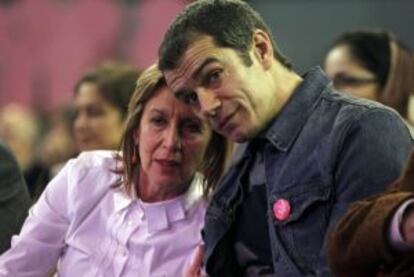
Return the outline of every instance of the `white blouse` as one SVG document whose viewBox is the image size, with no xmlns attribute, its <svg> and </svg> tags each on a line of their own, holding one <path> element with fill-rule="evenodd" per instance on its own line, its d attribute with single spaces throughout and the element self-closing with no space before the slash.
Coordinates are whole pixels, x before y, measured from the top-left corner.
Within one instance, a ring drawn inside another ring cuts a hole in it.
<svg viewBox="0 0 414 277">
<path fill-rule="evenodd" d="M 46 276 L 57 265 L 58 276 L 182 276 L 184 270 L 192 260 L 196 247 L 201 241 L 200 231 L 203 225 L 206 205 L 202 198 L 200 179 L 197 175 L 186 194 L 168 201 L 153 203 L 145 203 L 139 199 L 129 197 L 119 188 L 112 187 L 121 177 L 113 172 L 116 162 L 111 151 L 92 151 L 83 153 L 77 158 L 70 161 L 49 184 L 39 200 L 32 208 L 20 234 L 12 239 L 12 248 L 0 257 L 0 276 Z"/>
</svg>

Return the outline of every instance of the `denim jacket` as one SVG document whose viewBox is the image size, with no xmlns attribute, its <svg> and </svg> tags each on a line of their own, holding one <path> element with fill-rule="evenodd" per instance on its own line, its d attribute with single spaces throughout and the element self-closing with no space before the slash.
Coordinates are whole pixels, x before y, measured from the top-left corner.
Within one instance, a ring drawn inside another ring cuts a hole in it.
<svg viewBox="0 0 414 277">
<path fill-rule="evenodd" d="M 320 69 L 316 68 L 305 75 L 304 80 L 294 92 L 291 98 L 263 133 L 267 140 L 264 150 L 265 182 L 267 194 L 267 217 L 272 254 L 272 260 L 276 276 L 331 276 L 325 257 L 325 240 L 329 227 L 343 214 L 350 203 L 357 200 L 384 190 L 388 184 L 398 177 L 412 147 L 412 140 L 409 132 L 403 121 L 395 111 L 375 102 L 350 97 L 333 90 L 329 81 Z M 230 230 L 234 221 L 237 208 L 243 200 L 243 193 L 241 187 L 241 176 L 246 173 L 247 164 L 253 153 L 239 149 L 241 154 L 236 156 L 232 166 L 222 180 L 207 210 L 203 235 L 205 246 L 204 260 L 207 272 L 211 276 L 240 276 L 235 262 Z M 272 205 L 279 199 L 287 200 L 291 209 L 288 218 L 282 221 L 275 218 Z"/>
</svg>

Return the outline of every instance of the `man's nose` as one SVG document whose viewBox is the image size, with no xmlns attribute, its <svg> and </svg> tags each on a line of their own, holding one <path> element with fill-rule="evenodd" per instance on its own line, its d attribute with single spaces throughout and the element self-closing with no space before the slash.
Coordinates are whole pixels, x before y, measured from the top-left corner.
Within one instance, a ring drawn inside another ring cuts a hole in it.
<svg viewBox="0 0 414 277">
<path fill-rule="evenodd" d="M 212 117 L 216 116 L 219 109 L 221 105 L 221 102 L 214 93 L 213 91 L 200 88 L 198 89 L 197 90 L 197 95 L 199 99 L 200 109 L 202 115 L 206 118 Z"/>
</svg>

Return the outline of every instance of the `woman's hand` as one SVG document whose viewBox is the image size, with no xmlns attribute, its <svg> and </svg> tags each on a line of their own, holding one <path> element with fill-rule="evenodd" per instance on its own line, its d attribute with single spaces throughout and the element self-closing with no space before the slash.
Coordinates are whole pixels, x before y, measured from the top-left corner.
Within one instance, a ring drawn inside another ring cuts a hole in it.
<svg viewBox="0 0 414 277">
<path fill-rule="evenodd" d="M 200 277 L 205 276 L 207 275 L 202 275 L 201 270 L 203 265 L 204 247 L 201 243 L 197 248 L 194 256 L 191 263 L 185 272 L 185 277 Z"/>
</svg>

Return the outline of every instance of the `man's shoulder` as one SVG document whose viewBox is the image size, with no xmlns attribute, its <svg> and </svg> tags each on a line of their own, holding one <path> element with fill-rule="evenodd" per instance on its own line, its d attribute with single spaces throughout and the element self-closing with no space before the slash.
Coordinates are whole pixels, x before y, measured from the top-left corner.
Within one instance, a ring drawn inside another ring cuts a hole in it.
<svg viewBox="0 0 414 277">
<path fill-rule="evenodd" d="M 403 120 L 399 114 L 393 109 L 378 102 L 366 99 L 350 96 L 332 89 L 326 89 L 321 97 L 321 101 L 319 108 L 325 110 L 325 115 L 330 114 L 341 121 L 356 122 L 361 122 L 374 120 L 383 120 L 386 118 L 392 121 L 399 122 L 403 126 L 405 125 Z"/>
<path fill-rule="evenodd" d="M 384 105 L 376 101 L 366 99 L 352 96 L 335 90 L 332 88 L 327 88 L 321 95 L 322 100 L 333 103 L 336 103 L 344 108 L 351 109 L 354 111 L 359 111 L 364 112 L 374 110 L 382 110 L 388 112 L 394 113 L 395 111 L 391 108 Z"/>
</svg>

